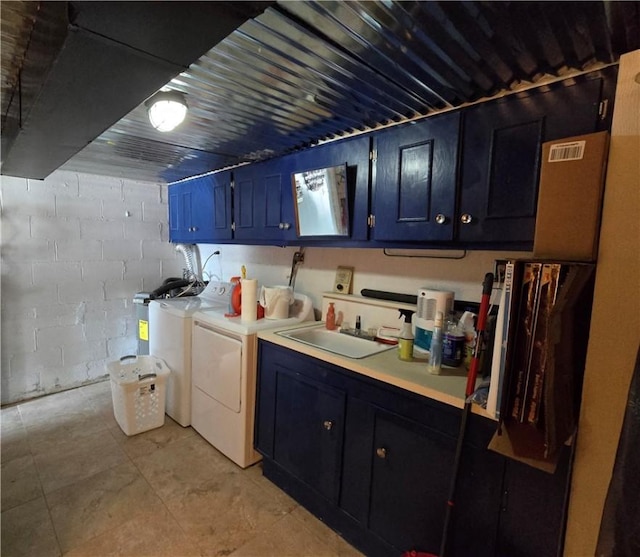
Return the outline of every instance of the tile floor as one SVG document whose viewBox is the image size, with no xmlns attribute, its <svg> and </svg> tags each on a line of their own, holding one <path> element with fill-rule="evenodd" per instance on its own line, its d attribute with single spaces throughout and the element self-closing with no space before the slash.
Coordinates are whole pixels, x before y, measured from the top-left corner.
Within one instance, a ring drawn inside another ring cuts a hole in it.
<svg viewBox="0 0 640 557">
<path fill-rule="evenodd" d="M 359 556 L 357 551 L 262 476 L 260 464 L 242 470 L 222 455 L 190 428 L 183 428 L 167 417 L 163 427 L 129 437 L 122 432 L 114 418 L 110 385 L 107 381 L 1 409 L 1 553 L 3 557 L 33 556 L 38 557 L 166 556 L 175 557 L 206 556 L 246 557 Z"/>
</svg>

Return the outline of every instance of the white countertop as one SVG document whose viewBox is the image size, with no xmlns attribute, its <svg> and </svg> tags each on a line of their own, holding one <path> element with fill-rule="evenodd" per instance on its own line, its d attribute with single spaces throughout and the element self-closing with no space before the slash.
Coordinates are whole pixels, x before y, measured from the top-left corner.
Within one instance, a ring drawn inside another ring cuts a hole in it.
<svg viewBox="0 0 640 557">
<path fill-rule="evenodd" d="M 417 360 L 406 362 L 399 360 L 397 354 L 397 347 L 362 359 L 354 359 L 342 356 L 278 335 L 278 331 L 291 329 L 291 327 L 285 327 L 258 332 L 258 338 L 272 343 L 321 360 L 380 381 L 461 409 L 464 407 L 464 395 L 466 384 L 467 370 L 462 366 L 458 368 L 443 367 L 440 376 L 427 373 L 427 360 Z M 480 405 L 472 404 L 472 412 L 494 420 Z M 317 321 L 308 326 L 319 326 Z"/>
</svg>

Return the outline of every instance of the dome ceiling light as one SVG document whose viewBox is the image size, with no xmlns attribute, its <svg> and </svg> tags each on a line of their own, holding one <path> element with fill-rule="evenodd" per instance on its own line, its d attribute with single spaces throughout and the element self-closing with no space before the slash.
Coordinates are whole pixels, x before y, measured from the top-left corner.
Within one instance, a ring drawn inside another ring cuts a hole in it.
<svg viewBox="0 0 640 557">
<path fill-rule="evenodd" d="M 184 121 L 187 111 L 187 104 L 183 93 L 176 91 L 160 91 L 152 96 L 145 102 L 148 112 L 149 119 L 153 127 L 162 132 L 166 132 L 171 131 Z"/>
</svg>

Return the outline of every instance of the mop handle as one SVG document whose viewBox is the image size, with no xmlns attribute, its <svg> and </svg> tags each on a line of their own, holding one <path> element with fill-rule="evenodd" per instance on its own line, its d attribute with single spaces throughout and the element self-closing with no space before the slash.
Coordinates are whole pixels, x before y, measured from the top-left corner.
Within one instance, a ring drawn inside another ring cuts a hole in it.
<svg viewBox="0 0 640 557">
<path fill-rule="evenodd" d="M 486 323 L 494 278 L 493 273 L 487 273 L 484 278 L 481 302 L 478 316 L 477 329 L 477 335 L 473 358 L 471 362 L 470 369 L 468 374 L 465 394 L 465 398 L 469 397 L 474 393 L 481 350 L 484 340 L 484 333 L 486 329 Z"/>
</svg>

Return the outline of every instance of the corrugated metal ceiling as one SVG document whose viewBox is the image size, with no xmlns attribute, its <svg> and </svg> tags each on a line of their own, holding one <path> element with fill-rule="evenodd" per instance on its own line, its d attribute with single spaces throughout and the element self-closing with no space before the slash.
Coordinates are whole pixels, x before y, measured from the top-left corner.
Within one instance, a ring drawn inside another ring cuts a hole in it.
<svg viewBox="0 0 640 557">
<path fill-rule="evenodd" d="M 174 132 L 160 133 L 150 127 L 143 104 L 137 107 L 64 165 L 65 169 L 156 181 L 171 181 L 241 163 L 264 159 L 323 141 L 444 110 L 616 62 L 621 54 L 640 47 L 639 2 L 533 2 L 287 1 L 278 3 L 244 24 L 166 86 L 185 93 L 190 109 L 186 121 Z M 5 48 L 5 26 L 1 45 Z"/>
</svg>

